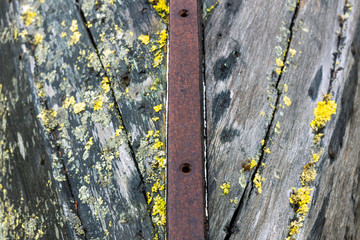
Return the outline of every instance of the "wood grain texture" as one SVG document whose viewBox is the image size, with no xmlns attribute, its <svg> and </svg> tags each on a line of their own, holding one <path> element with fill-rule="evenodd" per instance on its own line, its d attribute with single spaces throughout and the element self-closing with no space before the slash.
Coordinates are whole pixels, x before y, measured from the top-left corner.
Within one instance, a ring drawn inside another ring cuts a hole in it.
<svg viewBox="0 0 360 240">
<path fill-rule="evenodd" d="M 229 21 L 229 27 L 224 27 L 225 19 L 230 20 L 229 1 L 218 5 L 206 23 L 206 34 L 205 43 L 207 94 L 209 197 L 209 213 L 210 239 L 277 239 L 287 237 L 290 223 L 296 214 L 288 201 L 292 187 L 301 188 L 300 175 L 304 166 L 310 160 L 314 134 L 309 124 L 314 117 L 313 112 L 317 104 L 328 91 L 331 82 L 331 90 L 338 105 L 337 114 L 324 130 L 324 136 L 320 144 L 324 152 L 316 168 L 318 174 L 314 183 L 309 213 L 296 239 L 355 239 L 359 237 L 359 225 L 356 219 L 359 201 L 355 196 L 358 189 L 358 176 L 359 152 L 352 147 L 360 143 L 353 126 L 357 120 L 356 101 L 358 94 L 358 58 L 352 52 L 358 48 L 359 1 L 352 1 L 352 10 L 346 9 L 343 1 L 300 1 L 297 11 L 293 11 L 292 24 L 283 26 L 289 29 L 290 49 L 296 49 L 296 55 L 287 54 L 285 59 L 281 58 L 287 66 L 286 71 L 277 78 L 275 83 L 267 83 L 266 76 L 277 68 L 275 60 L 278 56 L 273 51 L 277 45 L 276 38 L 282 34 L 275 28 L 281 28 L 281 23 L 276 26 L 277 20 L 288 21 L 281 13 L 287 12 L 286 3 L 272 2 L 267 6 L 261 5 L 268 13 L 257 14 L 260 4 L 248 4 L 242 3 L 236 15 L 239 19 Z M 243 70 L 241 63 L 229 61 L 233 42 L 241 43 L 240 58 L 246 64 L 251 57 L 257 58 Z M 242 163 L 251 158 L 266 164 L 266 167 L 257 167 L 248 173 L 241 175 Z M 272 89 L 271 84 L 278 89 L 275 97 L 278 101 L 268 98 L 275 107 L 273 115 L 269 109 L 266 90 Z M 266 179 L 262 186 L 263 193 L 259 194 L 252 181 L 257 171 Z M 227 180 L 231 186 L 229 195 L 221 196 L 222 192 L 219 186 Z M 349 12 L 349 17 L 341 26 L 337 15 L 343 15 Z M 254 19 L 259 19 L 260 27 L 244 13 L 252 13 Z M 293 101 L 288 108 L 284 102 L 284 95 Z M 264 149 L 269 148 L 270 154 L 263 152 L 260 142 L 265 139 Z M 228 64 L 215 71 L 217 61 Z M 226 32 L 225 40 L 219 39 L 219 32 Z M 260 111 L 266 112 L 265 121 L 261 119 Z M 238 204 L 230 203 L 230 199 L 240 199 Z M 221 72 L 224 77 L 222 81 L 216 79 Z M 271 27 L 265 25 L 271 18 Z M 244 24 L 250 24 L 248 28 L 240 27 Z M 272 44 L 266 46 L 263 39 Z M 238 178 L 245 175 L 243 179 Z"/>
<path fill-rule="evenodd" d="M 10 71 L 3 65 L 8 72 L 0 75 L 6 94 L 18 96 L 16 81 L 6 83 L 9 77 L 17 78 L 18 71 L 22 70 L 24 84 L 28 84 L 23 93 L 33 114 L 33 119 L 27 119 L 37 124 L 31 127 L 39 133 L 39 141 L 34 141 L 29 134 L 22 136 L 24 142 L 32 141 L 38 150 L 27 155 L 29 145 L 25 145 L 26 157 L 35 161 L 29 162 L 29 169 L 36 168 L 41 160 L 37 160 L 39 152 L 44 152 L 49 175 L 38 184 L 46 183 L 55 195 L 46 200 L 51 202 L 49 216 L 41 215 L 43 221 L 50 221 L 37 237 L 51 239 L 152 239 L 157 235 L 160 239 L 164 239 L 164 223 L 158 224 L 160 218 L 159 214 L 151 212 L 151 207 L 157 202 L 151 201 L 151 197 L 163 197 L 164 168 L 155 164 L 154 157 L 164 158 L 163 111 L 155 112 L 153 107 L 164 103 L 164 57 L 157 67 L 151 67 L 155 57 L 143 57 L 151 54 L 137 38 L 142 33 L 146 31 L 151 32 L 160 51 L 165 53 L 166 36 L 160 44 L 158 31 L 166 30 L 166 25 L 148 3 L 129 2 L 124 5 L 114 1 L 86 1 L 87 13 L 96 10 L 96 16 L 90 14 L 92 24 L 84 18 L 86 14 L 80 9 L 85 2 L 65 1 L 35 1 L 3 3 L 2 13 L 5 21 L 1 30 L 1 49 L 18 46 L 17 51 L 8 51 L 8 57 L 21 62 L 21 68 Z M 28 191 L 34 187 L 34 193 L 40 192 L 40 187 L 24 179 L 35 179 L 39 177 L 38 172 L 20 168 L 24 181 L 15 182 Z M 10 117 L 22 116 L 18 111 L 9 111 Z M 19 187 L 7 184 L 5 188 L 12 188 L 19 195 Z M 27 230 L 21 229 L 16 236 L 25 236 Z M 92 35 L 90 23 L 99 35 Z M 14 234 L 10 230 L 4 232 L 5 237 Z M 20 159 L 19 151 L 23 154 L 20 147 L 15 156 Z M 43 196 L 34 194 L 33 199 L 39 199 Z M 136 18 L 134 27 L 128 23 Z M 33 202 L 27 207 L 34 211 Z M 8 128 L 4 133 L 9 134 L 12 128 Z M 29 228 L 35 235 L 38 230 Z M 51 211 L 56 212 L 55 216 L 51 216 Z M 157 116 L 160 120 L 152 120 Z M 117 11 L 121 8 L 127 11 Z M 157 183 L 157 189 L 152 188 Z M 4 225 L 8 219 L 3 219 Z M 0 58 L 5 62 L 7 58 Z M 158 142 L 163 144 L 154 146 Z"/>
</svg>

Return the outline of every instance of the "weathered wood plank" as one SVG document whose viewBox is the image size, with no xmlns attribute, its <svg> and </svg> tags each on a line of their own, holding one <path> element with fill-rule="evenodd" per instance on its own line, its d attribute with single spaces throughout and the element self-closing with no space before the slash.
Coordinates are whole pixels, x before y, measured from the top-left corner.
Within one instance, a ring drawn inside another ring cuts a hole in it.
<svg viewBox="0 0 360 240">
<path fill-rule="evenodd" d="M 14 17 L 17 13 L 17 8 L 5 1 L 0 1 L 0 49 L 1 53 L 0 62 L 0 116 L 1 120 L 0 137 L 0 162 L 1 168 L 0 181 L 0 239 L 69 239 L 75 235 L 74 223 L 77 219 L 70 206 L 74 205 L 70 201 L 71 197 L 68 185 L 54 181 L 51 163 L 51 148 L 40 124 L 36 117 L 37 105 L 36 97 L 32 82 L 32 78 L 29 74 L 29 66 L 23 53 L 19 42 L 13 39 L 15 21 Z"/>
<path fill-rule="evenodd" d="M 239 203 L 231 203 L 229 198 L 239 201 L 244 192 L 244 188 L 239 185 L 239 179 L 243 163 L 252 158 L 260 158 L 262 150 L 260 142 L 266 135 L 271 118 L 277 95 L 276 87 L 278 76 L 275 71 L 275 58 L 283 55 L 283 51 L 287 48 L 290 26 L 293 19 L 296 1 L 257 1 L 249 2 L 221 1 L 213 11 L 205 25 L 205 69 L 207 109 L 207 123 L 208 168 L 209 217 L 210 239 L 224 239 L 230 229 L 226 229 Z M 228 181 L 232 185 L 230 194 L 224 197 L 219 186 Z M 252 180 L 252 173 L 246 172 L 241 179 L 242 185 L 246 185 Z"/>
<path fill-rule="evenodd" d="M 126 5 L 130 12 L 136 12 L 135 16 L 123 14 L 116 10 L 120 5 L 111 1 L 101 2 L 87 2 L 89 9 L 96 8 L 98 3 L 102 5 L 98 13 L 113 18 L 108 12 L 115 13 L 116 22 L 109 23 L 104 16 L 108 32 L 102 38 L 112 38 L 116 43 L 110 41 L 99 47 L 95 44 L 84 18 L 84 13 L 80 11 L 75 2 L 69 0 L 60 2 L 56 1 L 17 3 L 12 3 L 16 14 L 11 16 L 18 33 L 16 42 L 22 41 L 24 61 L 29 79 L 33 79 L 31 88 L 35 93 L 34 114 L 39 115 L 51 144 L 50 160 L 55 181 L 52 184 L 66 184 L 71 191 L 68 196 L 58 193 L 61 199 L 70 200 L 74 215 L 79 217 L 77 236 L 94 239 L 100 238 L 123 239 L 150 239 L 157 235 L 163 239 L 164 214 L 165 208 L 161 205 L 164 194 L 162 184 L 164 180 L 164 156 L 163 133 L 157 132 L 163 123 L 162 115 L 154 111 L 153 106 L 163 103 L 164 85 L 164 61 L 159 61 L 159 69 L 149 73 L 141 71 L 143 62 L 136 63 L 142 43 L 136 43 L 136 37 L 127 25 L 129 20 L 136 17 L 138 22 L 137 27 L 143 24 L 148 30 L 146 17 L 141 23 L 139 16 L 141 4 L 134 3 Z M 130 106 L 127 113 L 123 104 L 118 104 L 114 98 L 123 100 L 129 98 L 123 102 L 134 102 L 134 98 L 147 106 L 142 116 Z M 122 72 L 132 75 L 129 81 L 126 76 L 121 76 L 118 82 L 113 81 L 114 76 Z M 125 88 L 120 92 L 116 88 L 128 84 L 130 89 L 134 85 L 134 91 L 129 91 Z M 155 198 L 151 203 L 157 212 L 150 212 L 148 205 L 151 197 Z M 166 38 L 156 43 L 159 48 L 164 48 Z M 156 14 L 150 7 L 148 17 L 153 19 Z M 143 180 L 146 176 L 146 188 L 150 194 L 145 193 Z M 123 56 L 117 60 L 113 49 Z M 160 119 L 157 123 L 152 119 L 157 113 Z M 139 146 L 134 147 L 132 143 L 136 137 Z M 162 30 L 165 24 L 154 24 Z M 126 73 L 126 67 L 130 67 L 130 73 Z M 141 82 L 137 77 L 143 75 Z M 94 19 L 95 28 L 99 27 Z M 148 134 L 148 130 L 153 130 L 152 134 Z"/>
<path fill-rule="evenodd" d="M 292 187 L 301 188 L 300 176 L 304 167 L 311 159 L 313 153 L 323 153 L 315 168 L 319 175 L 314 182 L 305 183 L 314 188 L 311 194 L 310 210 L 298 235 L 298 239 L 339 239 L 359 237 L 359 226 L 356 219 L 357 214 L 355 209 L 359 202 L 354 196 L 358 190 L 358 166 L 359 152 L 352 146 L 359 145 L 360 141 L 356 135 L 356 131 L 350 130 L 357 120 L 356 98 L 358 98 L 358 57 L 351 54 L 351 49 L 357 49 L 359 40 L 359 10 L 358 1 L 351 2 L 353 7 L 344 7 L 344 1 L 316 1 L 310 2 L 300 1 L 297 14 L 293 20 L 290 38 L 290 49 L 297 50 L 288 53 L 285 60 L 265 48 L 261 41 L 262 37 L 255 34 L 272 33 L 271 28 L 264 31 L 256 27 L 252 30 L 227 28 L 212 21 L 218 13 L 217 21 L 228 16 L 219 4 L 206 24 L 210 28 L 206 42 L 208 54 L 206 59 L 207 81 L 208 124 L 210 229 L 210 239 L 275 239 L 288 237 L 289 225 L 296 215 L 293 206 L 289 202 Z M 216 43 L 213 35 L 219 28 L 228 33 L 229 38 L 242 44 L 242 51 L 259 52 L 263 49 L 262 62 L 258 59 L 241 72 L 241 65 L 234 69 L 221 86 L 215 79 L 216 73 L 210 71 L 216 66 L 210 56 L 219 56 L 231 43 L 214 50 Z M 246 111 L 265 111 L 267 103 L 251 100 L 265 94 L 264 91 L 244 91 L 238 90 L 254 83 L 260 84 L 269 71 L 258 71 L 259 66 L 267 67 L 267 56 L 273 58 L 272 69 L 281 68 L 274 60 L 279 57 L 287 67 L 275 85 L 279 90 L 279 100 L 276 104 L 269 100 L 276 108 L 275 114 L 268 117 L 272 119 L 268 135 L 254 134 L 255 129 L 261 129 L 263 122 L 250 116 Z M 318 102 L 323 100 L 323 95 L 327 92 L 332 78 L 332 92 L 338 104 L 337 114 L 323 131 L 324 136 L 319 146 L 313 143 L 314 134 L 309 124 L 314 117 L 313 112 Z M 250 173 L 252 178 L 247 178 L 248 171 L 244 174 L 239 173 L 243 168 L 240 164 L 251 158 L 267 166 L 256 166 Z M 240 37 L 233 37 L 245 33 L 257 41 L 258 46 L 247 47 L 249 43 Z M 219 186 L 227 180 L 231 185 L 229 195 L 221 196 Z M 259 190 L 252 182 L 258 175 L 265 179 L 262 185 L 262 194 L 258 194 Z M 227 86 L 231 86 L 228 98 L 214 96 L 214 91 L 224 91 Z M 268 15 L 258 16 L 261 20 L 279 18 L 279 14 L 272 12 Z M 225 107 L 224 116 L 216 118 L 210 111 L 215 108 L 217 113 Z M 257 149 L 262 148 L 260 141 L 264 138 L 264 149 L 269 148 L 269 154 L 260 149 L 260 157 L 256 157 Z M 346 18 L 348 13 L 350 17 L 345 22 L 343 26 L 339 24 L 338 14 Z M 336 165 L 330 158 L 338 159 L 341 155 L 345 161 Z M 239 203 L 232 208 L 229 199 L 239 198 Z M 250 71 L 250 77 L 243 79 L 238 76 Z M 255 143 L 257 143 L 252 155 L 248 147 Z M 267 34 L 266 38 L 275 39 L 278 34 Z M 286 96 L 293 102 L 290 106 L 286 106 Z M 342 33 L 345 38 L 338 38 L 337 33 Z M 249 129 L 238 127 L 249 124 Z M 348 183 L 348 188 L 342 188 L 343 183 Z M 241 22 L 249 23 L 249 19 L 245 18 Z M 279 7 L 285 4 L 271 3 Z M 241 88 L 235 86 L 241 81 Z M 219 99 L 217 107 L 212 106 Z M 336 206 L 343 201 L 340 209 Z M 217 119 L 220 124 L 215 125 Z"/>
<path fill-rule="evenodd" d="M 154 159 L 163 159 L 159 161 L 155 160 L 156 165 L 164 160 L 166 136 L 165 123 L 165 99 L 166 79 L 165 68 L 167 31 L 166 26 L 168 9 L 164 1 L 153 1 L 154 7 L 147 1 L 116 1 L 112 4 L 106 1 L 95 3 L 94 1 L 80 0 L 79 5 L 90 34 L 94 41 L 94 46 L 98 51 L 102 66 L 110 80 L 115 101 L 130 141 L 130 146 L 134 154 L 141 176 L 145 183 L 145 190 L 150 198 L 160 197 L 165 199 L 165 189 L 158 191 L 152 187 L 165 184 L 165 166 L 161 163 L 162 167 L 153 167 Z M 164 224 L 157 216 L 153 221 L 164 238 Z"/>
</svg>

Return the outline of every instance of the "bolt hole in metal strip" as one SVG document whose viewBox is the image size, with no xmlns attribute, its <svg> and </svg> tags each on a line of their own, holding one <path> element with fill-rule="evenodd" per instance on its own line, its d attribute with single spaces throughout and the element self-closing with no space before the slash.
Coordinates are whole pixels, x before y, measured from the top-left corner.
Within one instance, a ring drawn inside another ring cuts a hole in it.
<svg viewBox="0 0 360 240">
<path fill-rule="evenodd" d="M 198 0 L 170 0 L 170 7 L 168 86 L 168 140 L 167 149 L 168 155 L 167 178 L 167 232 L 169 240 L 206 239 L 205 221 L 204 182 L 203 128 L 202 93 L 201 70 L 201 43 L 199 9 Z"/>
</svg>

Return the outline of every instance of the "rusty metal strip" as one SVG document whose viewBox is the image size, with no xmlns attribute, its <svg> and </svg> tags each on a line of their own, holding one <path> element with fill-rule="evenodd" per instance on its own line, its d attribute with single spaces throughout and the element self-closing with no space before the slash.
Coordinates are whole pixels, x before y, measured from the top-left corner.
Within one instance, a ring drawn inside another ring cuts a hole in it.
<svg viewBox="0 0 360 240">
<path fill-rule="evenodd" d="M 205 239 L 205 219 L 204 186 L 203 145 L 202 91 L 201 74 L 201 57 L 199 5 L 198 0 L 170 0 L 170 9 L 169 46 L 168 105 L 168 137 L 167 198 L 167 227 L 168 239 L 172 240 Z"/>
</svg>

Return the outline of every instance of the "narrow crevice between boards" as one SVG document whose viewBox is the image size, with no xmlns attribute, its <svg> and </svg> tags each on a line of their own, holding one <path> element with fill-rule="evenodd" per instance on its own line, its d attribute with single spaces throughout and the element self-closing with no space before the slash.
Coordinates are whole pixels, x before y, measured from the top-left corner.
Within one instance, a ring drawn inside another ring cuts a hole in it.
<svg viewBox="0 0 360 240">
<path fill-rule="evenodd" d="M 203 154 L 204 176 L 204 181 L 205 187 L 204 185 L 205 213 L 205 223 L 206 237 L 208 237 L 209 227 L 209 198 L 208 183 L 209 179 L 208 169 L 209 169 L 207 157 L 207 116 L 206 93 L 206 79 L 205 75 L 206 71 L 205 56 L 206 58 L 205 47 L 205 36 L 204 32 L 206 20 L 206 18 L 200 18 L 201 14 L 200 14 L 199 18 L 203 20 L 200 20 L 200 37 L 199 35 L 201 45 L 200 46 L 201 54 L 200 52 L 201 60 L 201 76 L 202 90 L 202 94 L 203 127 Z M 200 7 L 200 12 L 204 12 L 204 7 L 203 3 Z M 218 0 L 216 5 L 218 4 L 220 0 Z"/>
<path fill-rule="evenodd" d="M 253 182 L 258 174 L 261 165 L 265 157 L 266 149 L 268 141 L 270 137 L 271 131 L 273 128 L 274 123 L 275 115 L 279 106 L 282 93 L 279 89 L 279 83 L 281 82 L 285 68 L 285 64 L 280 67 L 282 68 L 278 76 L 274 86 L 273 86 L 277 93 L 276 100 L 273 110 L 271 114 L 271 119 L 269 125 L 267 126 L 266 133 L 264 139 L 264 144 L 261 148 L 261 154 L 254 170 L 251 177 L 251 181 L 248 181 L 245 188 L 243 193 L 239 201 L 239 204 L 234 212 L 229 224 L 226 228 L 226 235 L 224 240 L 229 240 L 233 233 L 233 229 L 236 223 L 236 221 L 241 210 L 245 203 L 249 198 L 255 187 Z M 284 64 L 289 55 L 291 43 L 294 33 L 294 29 L 299 10 L 300 0 L 298 0 L 292 17 L 289 29 L 289 33 L 286 50 L 283 57 L 282 61 Z"/>
<path fill-rule="evenodd" d="M 99 51 L 94 38 L 90 30 L 87 26 L 87 21 L 85 17 L 85 15 L 80 6 L 79 0 L 75 0 L 75 4 L 80 14 L 83 26 L 85 30 L 96 53 L 96 55 L 101 65 L 101 67 L 104 72 L 104 74 L 109 80 L 111 82 L 110 78 L 107 73 L 106 68 L 105 68 L 99 53 Z M 134 163 L 141 182 L 141 186 L 140 190 L 144 196 L 145 202 L 148 202 L 148 199 L 145 188 L 145 183 L 144 178 L 141 173 L 138 162 L 137 161 L 136 156 L 129 140 L 128 138 L 126 141 L 132 158 Z M 115 108 L 116 108 L 116 112 L 123 127 L 126 136 L 128 136 L 128 132 L 122 120 L 122 115 L 118 104 L 112 84 L 110 84 L 110 87 L 111 95 L 113 99 Z M 148 205 L 146 205 L 146 208 L 152 223 L 152 227 L 155 228 L 155 227 L 152 215 Z"/>
</svg>

